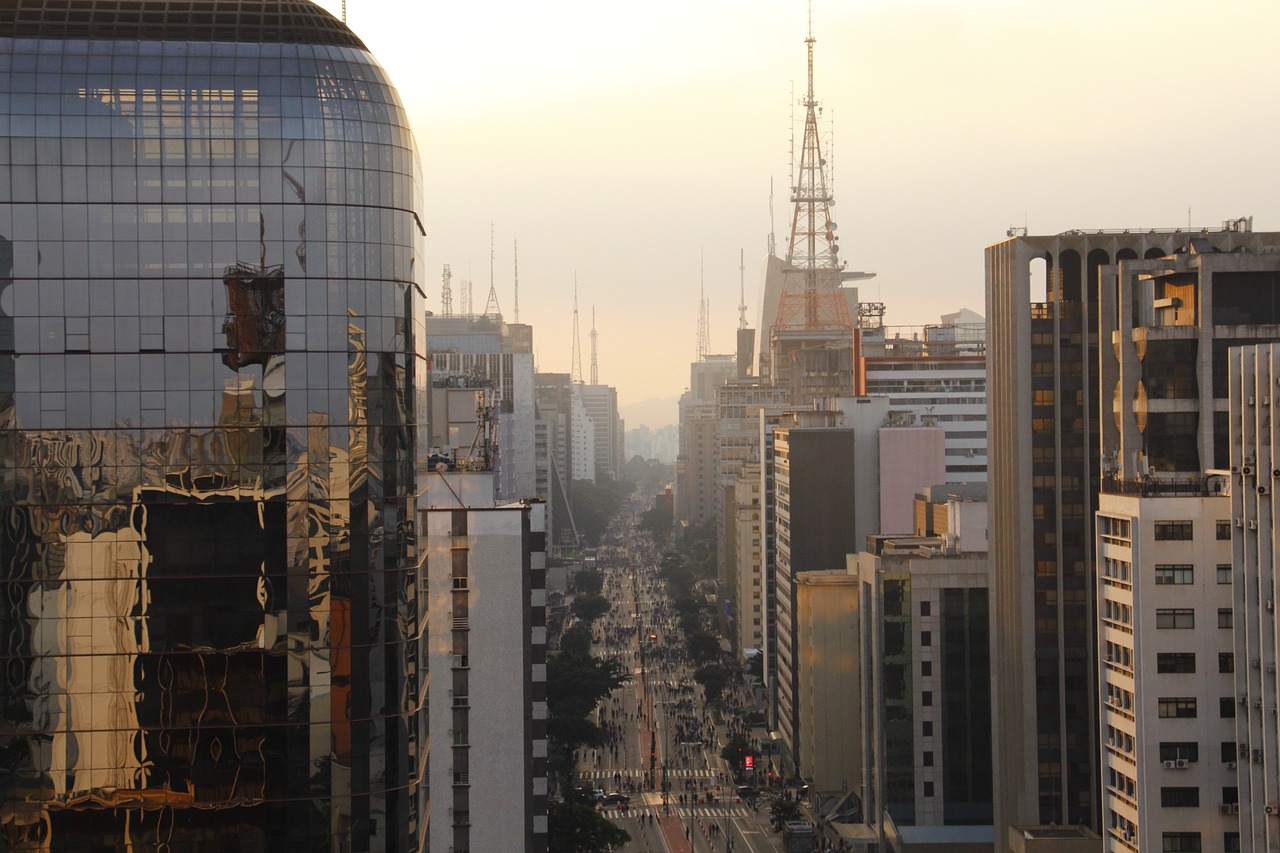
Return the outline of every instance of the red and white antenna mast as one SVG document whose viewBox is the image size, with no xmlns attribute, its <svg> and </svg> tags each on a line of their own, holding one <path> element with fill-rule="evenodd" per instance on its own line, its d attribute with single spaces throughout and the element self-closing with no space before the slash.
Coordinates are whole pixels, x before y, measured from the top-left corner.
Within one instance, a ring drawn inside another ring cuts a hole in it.
<svg viewBox="0 0 1280 853">
<path fill-rule="evenodd" d="M 821 109 L 814 93 L 814 39 L 810 6 L 809 29 L 805 42 L 807 47 L 807 89 L 802 104 L 805 109 L 804 133 L 791 196 L 794 208 L 782 294 L 774 327 L 780 329 L 853 329 L 853 323 L 840 282 L 844 264 L 839 260 L 835 226 L 830 217 L 830 208 L 834 202 L 830 187 L 827 161 L 823 154 L 818 124 Z"/>
</svg>

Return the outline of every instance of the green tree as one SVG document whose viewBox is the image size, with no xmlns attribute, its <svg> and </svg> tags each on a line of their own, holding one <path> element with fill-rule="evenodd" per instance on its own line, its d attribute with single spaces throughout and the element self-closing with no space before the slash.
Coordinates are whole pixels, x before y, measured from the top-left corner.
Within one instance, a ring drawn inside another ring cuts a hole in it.
<svg viewBox="0 0 1280 853">
<path fill-rule="evenodd" d="M 739 772 L 743 771 L 746 755 L 758 756 L 757 752 L 743 735 L 733 735 L 726 743 L 721 752 L 721 757 Z"/>
<path fill-rule="evenodd" d="M 574 586 L 577 592 L 581 593 L 600 594 L 603 588 L 603 578 L 600 572 L 594 569 L 585 569 L 577 572 L 574 576 Z"/>
<path fill-rule="evenodd" d="M 770 825 L 774 832 L 781 833 L 787 822 L 802 819 L 802 811 L 799 803 L 795 800 L 778 798 L 773 801 L 770 808 Z"/>
<path fill-rule="evenodd" d="M 591 805 L 574 799 L 563 802 L 548 802 L 548 849 L 568 853 L 603 853 L 629 843 L 631 835 L 608 820 Z"/>
<path fill-rule="evenodd" d="M 577 618 L 589 623 L 593 622 L 605 615 L 611 610 L 611 603 L 602 595 L 597 593 L 576 596 L 571 606 L 572 612 Z"/>
<path fill-rule="evenodd" d="M 690 657 L 697 663 L 702 664 L 717 660 L 720 652 L 720 645 L 718 640 L 711 634 L 705 631 L 697 631 L 687 636 L 686 643 Z"/>
<path fill-rule="evenodd" d="M 724 690 L 728 683 L 728 674 L 724 667 L 718 664 L 709 664 L 698 668 L 694 673 L 694 680 L 703 686 L 705 695 L 709 703 L 718 705 L 721 699 Z"/>
</svg>

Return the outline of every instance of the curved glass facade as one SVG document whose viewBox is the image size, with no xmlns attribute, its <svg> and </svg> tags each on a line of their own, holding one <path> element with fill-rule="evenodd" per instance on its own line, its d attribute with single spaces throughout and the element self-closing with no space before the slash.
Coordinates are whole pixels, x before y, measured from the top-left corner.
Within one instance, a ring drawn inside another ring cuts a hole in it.
<svg viewBox="0 0 1280 853">
<path fill-rule="evenodd" d="M 272 40 L 272 7 L 328 16 L 305 3 L 58 2 L 115 16 L 105 39 L 22 12 L 47 3 L 19 0 L 0 12 L 0 238 L 0 847 L 19 850 L 313 851 L 418 850 L 427 827 L 424 613 L 418 602 L 422 572 L 414 526 L 418 476 L 413 453 L 425 407 L 421 293 L 413 263 L 421 252 L 419 168 L 408 121 L 385 73 L 339 22 Z M 171 6 L 234 8 L 251 20 L 238 30 L 223 12 L 212 26 L 146 27 Z"/>
</svg>

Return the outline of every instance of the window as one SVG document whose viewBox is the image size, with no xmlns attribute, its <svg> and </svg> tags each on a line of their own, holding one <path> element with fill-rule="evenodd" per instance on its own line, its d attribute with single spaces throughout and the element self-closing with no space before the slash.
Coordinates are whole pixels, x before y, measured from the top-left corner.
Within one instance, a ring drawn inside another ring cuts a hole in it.
<svg viewBox="0 0 1280 853">
<path fill-rule="evenodd" d="M 1195 623 L 1194 616 L 1194 610 L 1189 608 L 1166 608 L 1156 610 L 1156 628 L 1161 629 L 1187 629 L 1194 628 Z"/>
<path fill-rule="evenodd" d="M 1156 521 L 1154 527 L 1154 539 L 1158 541 L 1190 541 L 1193 537 L 1193 523 L 1189 521 Z"/>
<path fill-rule="evenodd" d="M 1218 611 L 1218 627 L 1228 629 L 1233 628 L 1233 612 L 1231 608 L 1220 608 Z"/>
<path fill-rule="evenodd" d="M 932 662 L 927 660 L 921 662 L 921 677 L 930 677 L 932 674 Z"/>
<path fill-rule="evenodd" d="M 934 755 L 933 751 L 924 751 L 922 754 L 922 765 L 925 767 L 930 767 L 934 766 Z"/>
<path fill-rule="evenodd" d="M 921 703 L 923 707 L 931 707 L 933 704 L 933 696 L 932 691 L 923 691 L 921 694 Z"/>
<path fill-rule="evenodd" d="M 927 737 L 933 737 L 933 721 L 922 721 L 922 736 Z"/>
<path fill-rule="evenodd" d="M 1234 662 L 1234 653 L 1226 652 L 1228 653 L 1219 653 L 1219 673 L 1232 673 L 1235 671 Z"/>
<path fill-rule="evenodd" d="M 1188 564 L 1170 564 L 1168 565 L 1157 565 L 1155 569 L 1155 584 L 1160 585 L 1185 585 L 1193 583 L 1193 566 Z"/>
<path fill-rule="evenodd" d="M 1197 714 L 1196 697 L 1161 697 L 1158 701 L 1158 717 L 1163 718 L 1195 718 Z"/>
<path fill-rule="evenodd" d="M 1215 524 L 1215 531 L 1216 539 L 1229 541 L 1231 538 L 1231 531 L 1232 525 L 1230 520 L 1218 520 Z"/>
<path fill-rule="evenodd" d="M 1187 832 L 1167 832 L 1162 834 L 1162 847 L 1163 853 L 1201 853 L 1201 833 Z"/>
<path fill-rule="evenodd" d="M 923 647 L 927 647 L 931 646 L 931 631 L 921 631 L 920 636 L 920 645 Z"/>
<path fill-rule="evenodd" d="M 1239 804 L 1239 798 L 1238 787 L 1234 786 L 1224 786 L 1222 789 L 1222 803 L 1231 804 Z"/>
<path fill-rule="evenodd" d="M 1236 703 L 1234 697 L 1220 697 L 1220 718 L 1228 719 L 1236 717 Z"/>
<path fill-rule="evenodd" d="M 1241 849 L 1240 832 L 1225 832 L 1223 837 L 1224 853 L 1240 853 Z"/>
<path fill-rule="evenodd" d="M 1157 653 L 1157 673 L 1194 673 L 1196 670 L 1195 653 Z"/>
<path fill-rule="evenodd" d="M 1195 787 L 1161 787 L 1161 806 L 1167 808 L 1194 808 L 1199 806 L 1199 789 Z"/>
<path fill-rule="evenodd" d="M 1217 573 L 1217 584 L 1228 584 L 1232 583 L 1232 564 L 1218 564 L 1216 569 Z"/>
<path fill-rule="evenodd" d="M 934 783 L 931 781 L 925 781 L 923 784 L 923 797 L 934 797 Z"/>
<path fill-rule="evenodd" d="M 1220 760 L 1224 763 L 1232 763 L 1237 761 L 1237 745 L 1235 742 L 1225 741 L 1220 743 Z"/>
<path fill-rule="evenodd" d="M 468 577 L 453 577 L 453 589 L 458 590 L 464 590 L 468 589 Z"/>
<path fill-rule="evenodd" d="M 1161 742 L 1159 746 L 1159 756 L 1161 761 L 1170 761 L 1185 760 L 1193 763 L 1198 761 L 1198 742 Z"/>
<path fill-rule="evenodd" d="M 920 601 L 920 616 L 931 616 L 931 601 Z"/>
</svg>

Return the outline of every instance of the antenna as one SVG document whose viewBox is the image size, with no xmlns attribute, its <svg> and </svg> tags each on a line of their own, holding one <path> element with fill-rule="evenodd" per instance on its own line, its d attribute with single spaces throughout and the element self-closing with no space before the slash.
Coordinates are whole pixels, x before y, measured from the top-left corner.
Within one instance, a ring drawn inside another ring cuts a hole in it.
<svg viewBox="0 0 1280 853">
<path fill-rule="evenodd" d="M 347 24 L 347 0 L 342 0 L 341 9 L 342 22 L 344 25 Z"/>
<path fill-rule="evenodd" d="M 519 298 L 518 275 L 518 240 L 513 240 L 514 287 L 514 322 L 519 324 Z"/>
<path fill-rule="evenodd" d="M 592 312 L 592 327 L 590 333 L 591 346 L 590 357 L 590 384 L 594 386 L 599 384 L 598 379 L 597 345 L 598 334 L 595 324 L 595 311 L 593 305 Z"/>
<path fill-rule="evenodd" d="M 494 226 L 491 220 L 490 278 L 490 286 L 485 309 L 485 316 L 490 317 L 500 318 L 501 314 L 497 296 L 494 275 L 495 248 L 494 247 Z"/>
<path fill-rule="evenodd" d="M 739 329 L 743 329 L 747 328 L 747 307 L 745 303 L 745 251 L 740 248 L 740 293 L 739 316 Z"/>
<path fill-rule="evenodd" d="M 578 316 L 578 295 L 577 274 L 575 270 L 574 277 L 574 293 L 572 339 L 571 364 L 571 384 L 582 384 L 582 373 Z"/>
<path fill-rule="evenodd" d="M 709 354 L 709 333 L 708 304 L 705 296 L 704 275 L 704 265 L 701 252 L 700 253 L 700 309 L 697 332 L 697 356 L 699 361 L 705 361 Z"/>
<path fill-rule="evenodd" d="M 443 282 L 441 296 L 441 308 L 443 316 L 452 316 L 452 290 L 451 283 L 452 275 L 449 263 L 445 264 L 443 270 Z"/>
<path fill-rule="evenodd" d="M 774 198 L 774 180 L 771 175 L 770 182 L 769 205 L 769 213 L 770 229 L 768 237 L 768 254 L 771 256 L 776 256 L 776 238 Z"/>
</svg>

